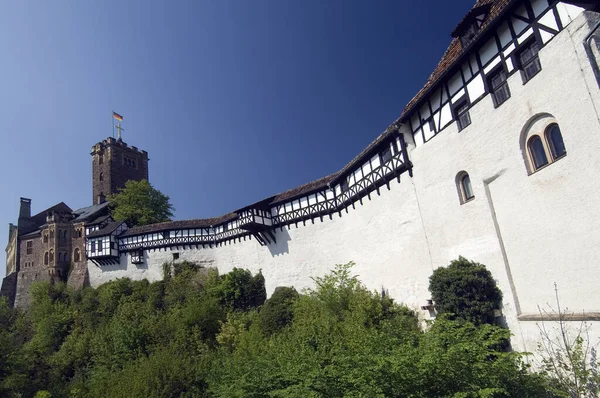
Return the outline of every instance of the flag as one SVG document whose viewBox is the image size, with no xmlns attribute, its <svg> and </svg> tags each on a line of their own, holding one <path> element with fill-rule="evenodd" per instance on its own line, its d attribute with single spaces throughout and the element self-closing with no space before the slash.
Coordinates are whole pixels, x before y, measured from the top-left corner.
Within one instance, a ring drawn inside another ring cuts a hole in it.
<svg viewBox="0 0 600 398">
<path fill-rule="evenodd" d="M 117 113 L 113 111 L 113 118 L 119 121 L 123 121 L 123 117 Z"/>
</svg>

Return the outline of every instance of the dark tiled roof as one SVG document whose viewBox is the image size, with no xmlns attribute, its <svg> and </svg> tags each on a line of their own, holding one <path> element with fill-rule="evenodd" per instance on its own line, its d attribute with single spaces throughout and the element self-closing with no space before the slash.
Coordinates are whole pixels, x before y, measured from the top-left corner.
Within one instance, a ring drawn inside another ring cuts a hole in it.
<svg viewBox="0 0 600 398">
<path fill-rule="evenodd" d="M 433 89 L 461 58 L 465 54 L 467 54 L 471 46 L 463 48 L 459 38 L 454 38 L 431 75 L 429 77 L 423 88 L 411 99 L 404 109 L 399 120 L 404 120 L 418 103 L 425 98 L 431 89 Z M 489 14 L 477 34 L 472 43 L 476 44 L 483 33 L 498 20 L 500 16 L 504 13 L 515 0 L 478 0 L 473 8 L 488 5 L 490 8 Z"/>
<path fill-rule="evenodd" d="M 90 226 L 91 226 L 103 223 L 104 222 L 111 219 L 110 215 L 104 215 L 92 220 L 85 225 Z"/>
<path fill-rule="evenodd" d="M 73 222 L 81 222 L 90 220 L 98 216 L 98 213 L 104 212 L 108 212 L 108 202 L 101 203 L 103 204 L 98 204 L 83 208 L 73 211 L 73 213 L 76 217 Z"/>
<path fill-rule="evenodd" d="M 234 220 L 238 217 L 237 213 L 234 212 L 218 217 L 203 219 L 172 221 L 135 227 L 129 229 L 119 236 L 120 237 L 132 236 L 141 234 L 157 232 L 174 229 L 202 228 L 206 228 Z"/>
<path fill-rule="evenodd" d="M 122 223 L 123 222 L 113 222 L 115 221 L 107 223 L 103 228 L 92 232 L 88 235 L 85 237 L 90 238 L 109 235 L 117 229 Z"/>
</svg>

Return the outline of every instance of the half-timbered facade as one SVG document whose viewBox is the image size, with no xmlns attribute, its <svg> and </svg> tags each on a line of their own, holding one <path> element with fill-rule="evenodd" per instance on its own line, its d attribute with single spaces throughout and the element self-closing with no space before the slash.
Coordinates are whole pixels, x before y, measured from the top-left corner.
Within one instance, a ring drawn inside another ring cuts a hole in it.
<svg viewBox="0 0 600 398">
<path fill-rule="evenodd" d="M 236 266 L 264 272 L 269 295 L 279 285 L 293 285 L 299 289 L 313 285 L 312 278 L 328 272 L 334 264 L 356 261 L 355 271 L 369 288 L 386 290 L 399 301 L 422 311 L 425 319 L 432 314 L 427 287 L 430 273 L 461 255 L 488 265 L 504 294 L 503 306 L 499 312 L 514 334 L 514 348 L 534 350 L 538 334 L 539 308 L 553 301 L 556 281 L 564 305 L 573 310 L 572 320 L 600 320 L 600 300 L 595 283 L 600 274 L 595 262 L 600 256 L 600 231 L 594 216 L 600 206 L 600 115 L 600 8 L 595 1 L 514 0 L 479 0 L 452 32 L 453 39 L 430 78 L 390 127 L 338 172 L 218 217 L 208 219 L 182 220 L 129 228 L 108 218 L 85 222 L 85 251 L 90 282 L 94 287 L 119 277 L 162 279 L 162 264 L 186 259 L 227 272 Z M 600 322 L 593 326 L 600 337 Z"/>
</svg>

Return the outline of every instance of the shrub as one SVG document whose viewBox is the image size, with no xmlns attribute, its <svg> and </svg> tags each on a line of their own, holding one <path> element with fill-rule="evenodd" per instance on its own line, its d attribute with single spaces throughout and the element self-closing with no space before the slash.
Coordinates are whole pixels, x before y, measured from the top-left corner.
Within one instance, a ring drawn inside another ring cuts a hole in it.
<svg viewBox="0 0 600 398">
<path fill-rule="evenodd" d="M 292 322 L 293 316 L 293 307 L 294 303 L 299 296 L 298 292 L 292 287 L 277 287 L 272 295 L 265 303 L 261 310 L 259 317 L 259 321 L 262 332 L 267 336 L 279 331 Z"/>
<path fill-rule="evenodd" d="M 266 299 L 265 281 L 261 271 L 253 277 L 250 271 L 238 268 L 234 268 L 232 271 L 222 277 L 221 283 L 216 286 L 216 295 L 220 298 L 222 305 L 231 310 L 247 310 L 258 307 L 264 303 Z"/>
<path fill-rule="evenodd" d="M 451 318 L 466 320 L 477 325 L 487 323 L 491 325 L 494 321 L 494 310 L 500 308 L 502 298 L 502 294 L 491 275 L 490 271 L 486 269 L 484 265 L 470 261 L 460 256 L 458 260 L 453 260 L 448 267 L 436 269 L 430 278 L 429 289 L 438 312 L 444 314 L 452 314 Z"/>
</svg>

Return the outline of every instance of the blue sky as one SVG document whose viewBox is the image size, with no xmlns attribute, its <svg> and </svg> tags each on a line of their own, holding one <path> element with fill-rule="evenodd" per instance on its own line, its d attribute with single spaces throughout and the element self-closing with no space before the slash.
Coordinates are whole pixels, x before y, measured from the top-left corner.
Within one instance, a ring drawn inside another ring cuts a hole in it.
<svg viewBox="0 0 600 398">
<path fill-rule="evenodd" d="M 63 200 L 73 209 L 91 205 L 91 145 L 111 135 L 111 110 L 124 115 L 124 141 L 150 152 L 150 183 L 171 197 L 177 219 L 213 217 L 339 170 L 398 117 L 404 106 L 422 86 L 450 41 L 450 32 L 475 1 L 471 0 L 412 2 L 393 0 L 358 1 L 348 0 L 265 0 L 91 1 L 5 1 L 0 4 L 0 135 L 0 178 L 3 184 L 0 199 L 0 242 L 7 242 L 8 222 L 17 222 L 20 196 L 31 197 L 33 214 Z M 0 266 L 0 277 L 4 276 L 4 266 Z"/>
</svg>

